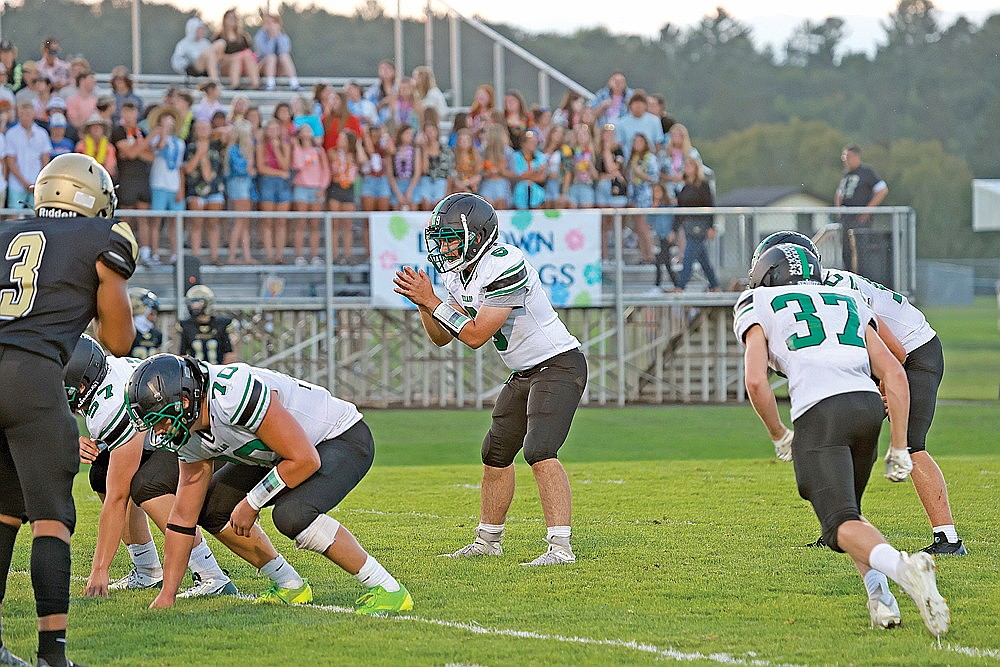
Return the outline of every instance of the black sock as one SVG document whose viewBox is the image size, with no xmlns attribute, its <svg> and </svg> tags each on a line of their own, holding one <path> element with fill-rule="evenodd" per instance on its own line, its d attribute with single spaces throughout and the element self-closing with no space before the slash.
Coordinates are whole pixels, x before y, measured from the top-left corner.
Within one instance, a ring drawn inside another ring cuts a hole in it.
<svg viewBox="0 0 1000 667">
<path fill-rule="evenodd" d="M 61 630 L 45 631 L 39 631 L 39 644 L 38 655 L 39 659 L 43 659 L 52 667 L 66 667 L 68 663 L 65 656 L 66 634 L 66 629 Z"/>
</svg>

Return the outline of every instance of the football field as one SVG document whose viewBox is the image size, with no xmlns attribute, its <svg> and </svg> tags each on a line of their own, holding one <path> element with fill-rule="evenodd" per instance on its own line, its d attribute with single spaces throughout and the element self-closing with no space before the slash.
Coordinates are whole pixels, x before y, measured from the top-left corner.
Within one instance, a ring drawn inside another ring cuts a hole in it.
<svg viewBox="0 0 1000 667">
<path fill-rule="evenodd" d="M 863 585 L 846 555 L 801 546 L 818 537 L 818 521 L 796 490 L 791 465 L 776 461 L 767 435 L 750 406 L 687 406 L 581 409 L 562 453 L 574 493 L 574 565 L 543 568 L 519 567 L 544 550 L 544 525 L 530 468 L 519 458 L 517 491 L 508 522 L 503 557 L 457 561 L 436 556 L 468 543 L 477 522 L 480 442 L 489 422 L 489 411 L 365 411 L 378 445 L 374 468 L 333 514 L 413 593 L 415 610 L 397 618 L 365 618 L 349 613 L 361 585 L 316 554 L 295 551 L 264 514 L 263 522 L 276 546 L 315 587 L 312 607 L 263 607 L 235 598 L 180 600 L 174 610 L 147 611 L 153 592 L 126 592 L 98 600 L 80 598 L 93 550 L 99 505 L 83 473 L 77 477 L 78 528 L 73 545 L 73 593 L 69 656 L 89 666 L 451 665 L 625 665 L 629 664 L 886 665 L 1000 664 L 1000 452 L 997 448 L 999 355 L 995 302 L 980 300 L 976 308 L 927 311 L 932 324 L 941 332 L 948 368 L 937 416 L 927 442 L 947 478 L 956 522 L 971 555 L 938 559 L 940 590 L 952 606 L 952 628 L 939 644 L 927 633 L 911 600 L 894 585 L 904 624 L 890 631 L 870 630 Z M 864 498 L 864 513 L 898 548 L 912 552 L 930 543 L 930 528 L 911 484 L 886 481 L 879 463 Z M 3 637 L 12 650 L 27 658 L 34 652 L 34 603 L 30 592 L 28 530 L 18 542 L 3 612 Z M 214 552 L 242 592 L 256 595 L 269 582 L 210 538 Z M 112 570 L 113 578 L 128 571 L 123 548 Z"/>
</svg>

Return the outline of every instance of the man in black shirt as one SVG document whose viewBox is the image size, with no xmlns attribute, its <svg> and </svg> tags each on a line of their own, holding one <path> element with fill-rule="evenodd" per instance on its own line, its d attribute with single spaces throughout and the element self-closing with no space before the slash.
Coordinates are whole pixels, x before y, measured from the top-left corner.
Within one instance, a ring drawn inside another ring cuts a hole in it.
<svg viewBox="0 0 1000 667">
<path fill-rule="evenodd" d="M 38 667 L 71 667 L 64 653 L 69 604 L 70 542 L 76 516 L 72 493 L 73 478 L 79 467 L 78 429 L 67 404 L 62 372 L 82 332 L 93 321 L 96 335 L 109 350 L 121 356 L 128 353 L 135 334 L 126 290 L 127 280 L 135 270 L 138 247 L 129 225 L 112 218 L 117 201 L 111 177 L 99 163 L 87 155 L 72 153 L 56 157 L 40 171 L 34 189 L 36 217 L 4 222 L 0 229 L 0 527 L 0 602 L 4 596 L 17 532 L 25 521 L 32 523 L 31 576 L 35 596 L 39 630 Z M 0 641 L 0 664 L 28 665 L 5 649 Z"/>
<path fill-rule="evenodd" d="M 211 364 L 229 364 L 237 361 L 229 331 L 232 319 L 213 315 L 213 310 L 215 295 L 211 289 L 203 285 L 195 285 L 186 292 L 186 304 L 191 318 L 178 322 L 177 327 L 180 338 L 180 355 L 193 357 Z"/>
<path fill-rule="evenodd" d="M 128 291 L 136 334 L 131 350 L 128 356 L 139 359 L 144 359 L 160 352 L 162 347 L 163 337 L 162 333 L 156 326 L 160 305 L 157 295 L 151 291 L 141 287 L 130 287 Z"/>
<path fill-rule="evenodd" d="M 857 144 L 849 144 L 843 150 L 841 158 L 845 166 L 845 171 L 836 191 L 834 205 L 849 207 L 870 207 L 880 205 L 888 193 L 888 186 L 868 165 L 862 164 L 861 149 Z M 870 214 L 865 213 L 856 215 L 841 215 L 841 222 L 843 267 L 852 272 L 859 272 L 858 259 L 850 230 L 866 226 L 870 221 Z"/>
<path fill-rule="evenodd" d="M 121 123 L 113 128 L 110 139 L 115 148 L 117 159 L 120 204 L 123 208 L 148 209 L 151 201 L 150 180 L 151 165 L 154 159 L 154 150 L 151 146 L 147 134 L 138 126 L 139 114 L 138 108 L 132 101 L 125 101 L 120 111 Z M 141 259 L 144 263 L 151 258 L 152 231 L 148 217 L 139 217 L 135 220 L 139 238 Z"/>
</svg>

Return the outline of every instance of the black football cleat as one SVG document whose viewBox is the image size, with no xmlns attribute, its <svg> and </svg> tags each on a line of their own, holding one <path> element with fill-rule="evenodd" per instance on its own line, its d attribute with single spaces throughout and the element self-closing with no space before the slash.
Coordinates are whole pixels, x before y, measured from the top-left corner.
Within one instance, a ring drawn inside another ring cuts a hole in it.
<svg viewBox="0 0 1000 667">
<path fill-rule="evenodd" d="M 967 555 L 968 553 L 961 538 L 955 542 L 949 542 L 943 532 L 934 532 L 934 542 L 921 550 L 922 551 L 934 555 Z"/>
<path fill-rule="evenodd" d="M 821 535 L 815 542 L 811 542 L 803 546 L 810 548 L 824 548 L 828 546 L 824 539 Z"/>
<path fill-rule="evenodd" d="M 50 667 L 49 663 L 45 659 L 39 658 L 37 663 L 35 667 Z M 85 667 L 79 663 L 75 663 L 67 659 L 67 667 Z"/>
</svg>

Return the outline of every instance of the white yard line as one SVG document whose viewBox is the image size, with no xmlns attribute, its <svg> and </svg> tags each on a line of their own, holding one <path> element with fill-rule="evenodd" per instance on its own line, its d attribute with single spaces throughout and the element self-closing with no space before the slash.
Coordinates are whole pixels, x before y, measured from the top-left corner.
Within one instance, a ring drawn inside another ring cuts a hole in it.
<svg viewBox="0 0 1000 667">
<path fill-rule="evenodd" d="M 991 658 L 996 660 L 1000 660 L 1000 649 L 983 649 L 960 646 L 954 646 L 950 644 L 944 644 L 941 649 L 977 658 Z"/>
</svg>

